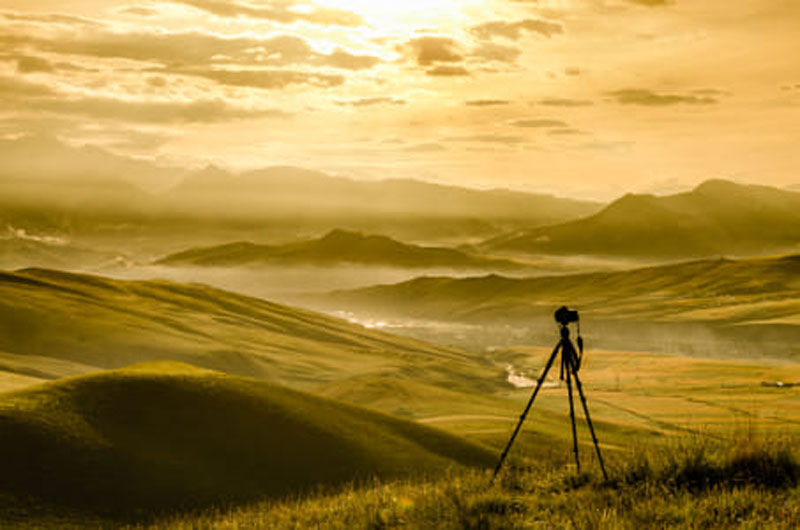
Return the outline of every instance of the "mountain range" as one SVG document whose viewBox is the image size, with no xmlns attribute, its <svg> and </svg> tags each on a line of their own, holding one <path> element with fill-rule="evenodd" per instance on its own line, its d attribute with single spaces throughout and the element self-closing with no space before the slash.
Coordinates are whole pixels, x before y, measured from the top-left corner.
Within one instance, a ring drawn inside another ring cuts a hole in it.
<svg viewBox="0 0 800 530">
<path fill-rule="evenodd" d="M 510 260 L 496 259 L 473 255 L 456 249 L 413 245 L 400 242 L 388 237 L 379 235 L 367 235 L 350 231 L 336 229 L 317 239 L 281 245 L 267 245 L 243 242 L 191 249 L 169 255 L 156 261 L 158 265 L 179 266 L 229 267 L 279 265 L 305 265 L 330 266 L 350 264 L 410 268 L 498 269 L 519 269 L 521 265 Z"/>
<path fill-rule="evenodd" d="M 796 250 L 800 244 L 800 193 L 759 185 L 743 185 L 723 180 L 708 180 L 689 192 L 660 197 L 651 195 L 625 195 L 594 215 L 564 223 L 514 232 L 485 241 L 480 247 L 485 250 L 539 254 L 568 254 L 663 258 L 717 256 L 723 254 L 752 255 Z"/>
</svg>

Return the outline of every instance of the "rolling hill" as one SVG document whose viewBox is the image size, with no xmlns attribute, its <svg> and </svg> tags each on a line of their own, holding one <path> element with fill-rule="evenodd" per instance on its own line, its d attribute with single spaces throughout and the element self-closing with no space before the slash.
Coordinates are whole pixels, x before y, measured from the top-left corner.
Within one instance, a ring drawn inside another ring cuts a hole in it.
<svg viewBox="0 0 800 530">
<path fill-rule="evenodd" d="M 321 487 L 374 477 L 388 478 L 444 471 L 448 466 L 490 466 L 496 456 L 484 448 L 434 429 L 368 410 L 251 379 L 240 378 L 175 363 L 154 363 L 66 379 L 0 395 L 0 445 L 3 449 L 3 471 L 0 481 L 0 502 L 36 502 L 109 515 L 129 516 L 135 512 L 185 508 L 216 502 L 293 495 Z"/>
<path fill-rule="evenodd" d="M 486 241 L 481 247 L 485 250 L 545 254 L 572 254 L 639 257 L 699 257 L 726 254 L 749 255 L 796 250 L 800 244 L 800 193 L 764 186 L 737 184 L 722 180 L 709 180 L 689 192 L 661 197 L 650 195 L 626 195 L 592 216 L 569 222 L 509 234 Z"/>
<path fill-rule="evenodd" d="M 456 249 L 409 245 L 381 235 L 369 235 L 343 230 L 333 230 L 321 238 L 282 245 L 263 245 L 245 242 L 191 249 L 161 258 L 155 264 L 174 266 L 225 266 L 308 265 L 325 266 L 350 264 L 407 268 L 501 269 L 514 269 L 522 266 L 510 260 L 494 259 L 471 255 Z"/>
<path fill-rule="evenodd" d="M 126 281 L 41 269 L 30 269 L 14 272 L 0 272 L 0 349 L 23 363 L 26 356 L 47 357 L 98 369 L 117 368 L 138 362 L 164 360 L 187 362 L 197 366 L 307 389 L 350 376 L 392 374 L 437 385 L 459 388 L 490 388 L 503 380 L 490 377 L 492 366 L 465 352 L 396 336 L 309 311 L 289 307 L 197 284 L 184 285 L 165 281 Z"/>
<path fill-rule="evenodd" d="M 777 324 L 800 327 L 800 255 L 766 258 L 703 260 L 622 271 L 521 279 L 516 279 L 495 275 L 460 279 L 444 277 L 423 277 L 399 284 L 336 292 L 327 297 L 327 303 L 338 308 L 349 308 L 373 314 L 376 318 L 393 315 L 411 318 L 466 322 L 510 322 L 542 317 L 550 321 L 553 309 L 565 303 L 575 306 L 591 317 L 624 321 L 693 322 L 729 325 L 758 324 Z"/>
</svg>

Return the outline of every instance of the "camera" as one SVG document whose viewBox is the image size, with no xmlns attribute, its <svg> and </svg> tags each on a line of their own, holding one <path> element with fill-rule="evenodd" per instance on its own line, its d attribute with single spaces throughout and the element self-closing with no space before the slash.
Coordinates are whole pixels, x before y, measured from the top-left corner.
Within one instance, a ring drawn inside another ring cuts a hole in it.
<svg viewBox="0 0 800 530">
<path fill-rule="evenodd" d="M 577 310 L 573 310 L 569 309 L 565 306 L 562 306 L 555 312 L 554 317 L 556 321 L 563 326 L 566 326 L 571 323 L 579 321 L 579 315 Z"/>
</svg>

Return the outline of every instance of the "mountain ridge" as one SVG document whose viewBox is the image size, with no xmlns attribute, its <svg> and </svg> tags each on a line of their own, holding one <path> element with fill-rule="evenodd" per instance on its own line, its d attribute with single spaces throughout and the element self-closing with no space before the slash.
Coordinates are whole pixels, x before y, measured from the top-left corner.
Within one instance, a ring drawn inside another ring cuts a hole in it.
<svg viewBox="0 0 800 530">
<path fill-rule="evenodd" d="M 478 246 L 483 250 L 548 254 L 576 254 L 641 257 L 700 257 L 724 254 L 756 254 L 791 250 L 800 244 L 800 194 L 768 186 L 738 184 L 720 179 L 712 179 L 702 183 L 690 191 L 673 195 L 626 194 L 595 214 L 581 219 L 525 231 L 519 231 L 490 239 Z"/>
<path fill-rule="evenodd" d="M 348 264 L 388 266 L 392 267 L 477 269 L 482 268 L 514 269 L 521 268 L 522 264 L 507 260 L 472 255 L 457 249 L 406 244 L 384 235 L 368 234 L 335 228 L 319 238 L 280 245 L 266 245 L 243 241 L 205 247 L 194 248 L 168 255 L 155 261 L 158 265 L 181 266 L 249 266 L 287 264 L 304 265 L 341 265 Z"/>
</svg>

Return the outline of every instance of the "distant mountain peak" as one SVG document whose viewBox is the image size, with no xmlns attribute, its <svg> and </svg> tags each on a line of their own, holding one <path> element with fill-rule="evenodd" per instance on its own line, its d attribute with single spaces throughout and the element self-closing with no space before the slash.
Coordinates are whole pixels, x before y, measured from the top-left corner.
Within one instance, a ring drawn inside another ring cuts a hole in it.
<svg viewBox="0 0 800 530">
<path fill-rule="evenodd" d="M 337 228 L 330 231 L 324 235 L 321 239 L 321 241 L 361 240 L 365 239 L 369 237 L 362 233 L 339 228 Z"/>
<path fill-rule="evenodd" d="M 739 190 L 746 187 L 745 185 L 739 184 L 732 181 L 719 178 L 713 178 L 705 181 L 696 186 L 693 190 L 694 193 L 712 193 L 723 192 L 733 190 Z"/>
</svg>

